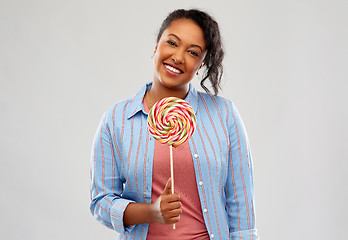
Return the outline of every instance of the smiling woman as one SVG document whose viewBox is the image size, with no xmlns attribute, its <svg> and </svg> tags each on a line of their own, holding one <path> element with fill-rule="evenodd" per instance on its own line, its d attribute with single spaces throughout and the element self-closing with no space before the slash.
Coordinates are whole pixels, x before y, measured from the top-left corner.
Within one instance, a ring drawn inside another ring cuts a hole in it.
<svg viewBox="0 0 348 240">
<path fill-rule="evenodd" d="M 228 100 L 217 96 L 222 73 L 222 62 L 224 54 L 218 25 L 214 19 L 206 13 L 196 9 L 186 10 L 180 9 L 169 14 L 162 24 L 158 35 L 153 58 L 154 70 L 153 81 L 145 85 L 135 96 L 113 105 L 103 116 L 94 140 L 92 155 L 91 180 L 91 213 L 106 226 L 119 232 L 119 239 L 252 239 L 258 239 L 255 227 L 255 216 L 252 160 L 248 140 L 243 123 L 235 106 Z M 166 97 L 176 97 L 186 100 L 191 106 L 196 115 L 197 124 L 196 130 L 189 140 L 173 150 L 175 157 L 174 173 L 175 179 L 175 194 L 171 193 L 171 184 L 168 155 L 169 149 L 152 138 L 147 127 L 147 118 L 149 110 L 155 103 Z M 199 71 L 204 71 L 201 84 L 207 93 L 197 92 L 190 82 Z M 206 80 L 210 81 L 215 95 L 211 94 L 204 84 Z M 177 227 L 174 231 L 170 225 L 175 223 Z"/>
<path fill-rule="evenodd" d="M 154 57 L 154 76 L 152 88 L 147 94 L 151 94 L 153 98 L 156 102 L 166 96 L 175 96 L 184 99 L 188 92 L 190 82 L 198 71 L 203 65 L 203 61 L 206 54 L 204 35 L 202 30 L 196 23 L 189 19 L 180 19 L 173 21 L 163 33 L 156 46 Z M 152 104 L 148 102 L 149 109 L 151 108 Z"/>
</svg>

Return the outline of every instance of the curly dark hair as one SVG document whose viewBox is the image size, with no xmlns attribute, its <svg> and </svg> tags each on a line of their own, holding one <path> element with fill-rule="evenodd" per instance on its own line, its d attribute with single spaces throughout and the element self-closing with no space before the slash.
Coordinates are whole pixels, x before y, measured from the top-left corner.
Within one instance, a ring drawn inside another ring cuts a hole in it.
<svg viewBox="0 0 348 240">
<path fill-rule="evenodd" d="M 219 27 L 216 21 L 207 13 L 200 10 L 194 9 L 184 10 L 186 9 L 179 9 L 170 13 L 167 17 L 163 22 L 159 30 L 157 37 L 157 42 L 159 41 L 163 33 L 169 26 L 173 21 L 184 18 L 194 21 L 203 31 L 207 49 L 207 53 L 203 61 L 205 65 L 206 69 L 201 80 L 200 84 L 204 90 L 208 93 L 211 91 L 203 84 L 208 78 L 214 91 L 214 95 L 218 94 L 219 89 L 221 89 L 220 85 L 223 72 L 223 67 L 222 62 L 224 57 L 224 53 Z"/>
</svg>

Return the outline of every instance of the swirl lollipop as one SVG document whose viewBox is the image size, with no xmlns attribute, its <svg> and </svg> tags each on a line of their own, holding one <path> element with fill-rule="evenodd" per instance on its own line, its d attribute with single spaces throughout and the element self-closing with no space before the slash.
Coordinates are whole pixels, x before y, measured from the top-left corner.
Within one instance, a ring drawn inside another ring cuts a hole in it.
<svg viewBox="0 0 348 240">
<path fill-rule="evenodd" d="M 156 103 L 151 109 L 148 116 L 148 122 L 149 130 L 153 137 L 160 142 L 176 147 L 185 142 L 189 138 L 191 137 L 194 131 L 196 123 L 195 113 L 189 104 L 185 101 L 181 99 L 174 97 L 167 97 L 169 98 L 164 98 Z"/>
<path fill-rule="evenodd" d="M 170 147 L 170 162 L 171 178 L 172 182 L 171 187 L 171 192 L 174 193 L 173 153 L 172 146 L 176 147 L 188 140 L 192 135 L 195 129 L 196 125 L 196 119 L 195 114 L 193 110 L 189 104 L 185 101 L 179 98 L 173 97 L 167 97 L 169 98 L 164 98 L 156 103 L 154 105 L 151 109 L 148 116 L 148 124 L 149 130 L 155 139 L 164 144 L 168 144 Z M 172 228 L 175 229 L 175 223 Z"/>
</svg>

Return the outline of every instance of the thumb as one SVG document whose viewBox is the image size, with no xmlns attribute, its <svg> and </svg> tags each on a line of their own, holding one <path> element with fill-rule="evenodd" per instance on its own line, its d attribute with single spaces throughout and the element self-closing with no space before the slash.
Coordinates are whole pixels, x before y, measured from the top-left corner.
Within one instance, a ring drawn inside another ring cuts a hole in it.
<svg viewBox="0 0 348 240">
<path fill-rule="evenodd" d="M 171 178 L 169 178 L 163 191 L 162 195 L 166 195 L 171 194 Z"/>
</svg>

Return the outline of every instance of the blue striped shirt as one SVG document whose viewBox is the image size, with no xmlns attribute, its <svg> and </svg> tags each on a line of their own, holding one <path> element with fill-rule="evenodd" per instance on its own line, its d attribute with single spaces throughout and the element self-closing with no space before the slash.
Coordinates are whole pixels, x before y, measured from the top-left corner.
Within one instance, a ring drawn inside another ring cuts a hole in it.
<svg viewBox="0 0 348 240">
<path fill-rule="evenodd" d="M 255 217 L 252 161 L 249 145 L 245 129 L 238 111 L 230 101 L 223 98 L 196 91 L 191 83 L 189 91 L 185 99 L 192 107 L 196 114 L 197 122 L 197 127 L 192 137 L 188 140 L 194 164 L 195 174 L 204 220 L 211 239 L 258 239 L 255 227 Z M 151 203 L 153 159 L 154 154 L 155 140 L 149 133 L 147 125 L 147 114 L 142 103 L 146 91 L 150 89 L 152 84 L 148 83 L 133 97 L 115 104 L 106 111 L 100 123 L 94 139 L 91 158 L 91 201 L 90 210 L 97 220 L 106 226 L 119 232 L 119 239 L 146 239 L 149 224 L 142 224 L 130 226 L 123 226 L 123 214 L 128 204 L 133 202 L 144 203 Z"/>
</svg>

